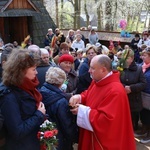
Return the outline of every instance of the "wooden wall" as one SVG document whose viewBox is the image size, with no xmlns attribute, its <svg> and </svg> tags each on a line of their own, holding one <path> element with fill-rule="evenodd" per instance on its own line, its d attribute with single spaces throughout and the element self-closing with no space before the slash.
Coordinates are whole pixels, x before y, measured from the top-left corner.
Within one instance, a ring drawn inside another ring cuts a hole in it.
<svg viewBox="0 0 150 150">
<path fill-rule="evenodd" d="M 16 41 L 20 44 L 29 33 L 28 21 L 28 17 L 7 17 L 3 18 L 0 18 L 0 31 L 2 38 L 5 43 L 7 43 L 11 42 Z"/>
<path fill-rule="evenodd" d="M 4 38 L 4 20 L 1 16 L 0 18 L 0 37 L 3 38 Z"/>
<path fill-rule="evenodd" d="M 12 2 L 8 7 L 8 9 L 33 9 L 33 8 L 27 0 L 13 0 Z"/>
</svg>

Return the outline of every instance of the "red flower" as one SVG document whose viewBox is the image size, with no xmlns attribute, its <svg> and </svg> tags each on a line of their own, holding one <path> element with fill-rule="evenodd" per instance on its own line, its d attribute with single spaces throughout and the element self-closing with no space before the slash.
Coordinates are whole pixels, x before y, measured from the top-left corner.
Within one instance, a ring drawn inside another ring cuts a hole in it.
<svg viewBox="0 0 150 150">
<path fill-rule="evenodd" d="M 40 139 L 41 135 L 41 134 L 40 130 L 37 134 L 38 139 Z"/>
<path fill-rule="evenodd" d="M 54 135 L 57 135 L 58 134 L 58 130 L 56 129 L 53 130 Z"/>
<path fill-rule="evenodd" d="M 45 143 L 40 146 L 40 150 L 46 150 L 47 148 L 46 144 Z"/>
<path fill-rule="evenodd" d="M 54 135 L 53 131 L 45 131 L 44 134 L 44 138 L 50 138 L 54 136 Z"/>
</svg>

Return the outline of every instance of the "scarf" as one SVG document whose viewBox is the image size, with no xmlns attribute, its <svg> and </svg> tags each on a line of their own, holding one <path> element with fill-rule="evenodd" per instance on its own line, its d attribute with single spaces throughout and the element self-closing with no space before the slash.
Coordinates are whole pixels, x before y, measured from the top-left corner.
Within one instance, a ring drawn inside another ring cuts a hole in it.
<svg viewBox="0 0 150 150">
<path fill-rule="evenodd" d="M 39 83 L 38 79 L 37 78 L 36 76 L 34 80 L 27 79 L 29 78 L 24 78 L 24 79 L 21 85 L 19 85 L 19 87 L 28 93 L 33 97 L 34 97 L 34 98 L 36 102 L 36 106 L 38 107 L 40 102 L 42 101 L 42 95 L 41 94 L 36 88 Z"/>
<path fill-rule="evenodd" d="M 145 73 L 146 69 L 150 67 L 150 63 L 146 64 L 144 63 L 142 66 L 143 73 Z"/>
</svg>

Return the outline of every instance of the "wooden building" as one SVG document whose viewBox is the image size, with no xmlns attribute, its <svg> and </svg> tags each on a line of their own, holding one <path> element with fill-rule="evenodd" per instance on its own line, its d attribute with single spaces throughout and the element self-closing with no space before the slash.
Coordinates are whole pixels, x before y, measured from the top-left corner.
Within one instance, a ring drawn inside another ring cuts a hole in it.
<svg viewBox="0 0 150 150">
<path fill-rule="evenodd" d="M 56 27 L 55 23 L 53 21 L 49 15 L 41 0 L 0 0 L 0 35 L 5 43 L 16 41 L 20 44 L 24 39 L 27 35 L 30 35 L 33 41 L 33 43 L 39 45 L 40 47 L 44 46 L 43 42 L 48 29 L 49 28 L 55 29 Z"/>
</svg>

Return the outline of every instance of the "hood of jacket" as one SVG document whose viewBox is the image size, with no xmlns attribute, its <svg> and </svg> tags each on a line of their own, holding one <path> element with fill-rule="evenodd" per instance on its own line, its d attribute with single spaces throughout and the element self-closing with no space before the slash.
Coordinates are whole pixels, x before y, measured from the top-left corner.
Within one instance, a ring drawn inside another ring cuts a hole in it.
<svg viewBox="0 0 150 150">
<path fill-rule="evenodd" d="M 65 93 L 63 92 L 57 87 L 53 85 L 46 82 L 45 82 L 41 88 L 40 91 L 43 97 L 43 101 L 46 106 L 50 105 L 63 98 L 67 99 L 66 98 Z"/>
</svg>

